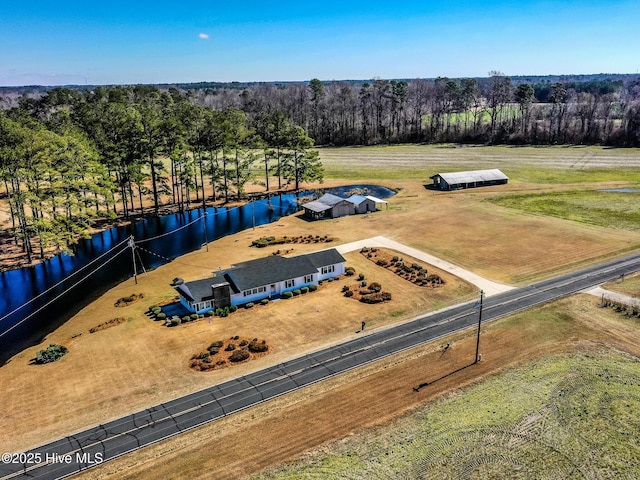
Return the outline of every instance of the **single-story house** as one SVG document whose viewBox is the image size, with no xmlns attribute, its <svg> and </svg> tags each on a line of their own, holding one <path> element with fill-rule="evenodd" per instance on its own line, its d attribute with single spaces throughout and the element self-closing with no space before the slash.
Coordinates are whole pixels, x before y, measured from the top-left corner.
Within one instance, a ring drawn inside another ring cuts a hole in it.
<svg viewBox="0 0 640 480">
<path fill-rule="evenodd" d="M 232 305 L 240 305 L 278 296 L 285 292 L 311 285 L 318 285 L 319 281 L 344 274 L 346 260 L 335 248 L 293 257 L 271 256 L 237 264 L 226 270 L 215 273 L 213 278 L 186 282 L 174 287 L 180 297 L 180 301 L 190 312 L 201 313 Z"/>
<path fill-rule="evenodd" d="M 340 197 L 335 195 L 326 193 L 317 200 L 303 204 L 306 216 L 313 219 L 330 218 L 336 218 L 349 215 L 360 214 L 375 211 L 377 203 L 382 203 L 387 204 L 387 202 L 372 196 L 353 195 L 346 199 Z"/>
<path fill-rule="evenodd" d="M 432 187 L 441 190 L 454 190 L 504 184 L 508 183 L 508 177 L 498 169 L 490 169 L 486 170 L 469 171 L 446 173 L 439 173 L 430 177 L 433 181 Z"/>
</svg>

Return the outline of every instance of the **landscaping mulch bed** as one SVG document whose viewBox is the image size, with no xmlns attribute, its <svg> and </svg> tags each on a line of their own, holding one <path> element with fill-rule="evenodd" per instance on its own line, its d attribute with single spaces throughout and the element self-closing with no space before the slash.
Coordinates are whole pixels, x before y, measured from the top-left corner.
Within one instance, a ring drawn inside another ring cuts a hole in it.
<svg viewBox="0 0 640 480">
<path fill-rule="evenodd" d="M 200 352 L 193 355 L 189 361 L 189 367 L 196 371 L 207 371 L 214 370 L 226 367 L 235 363 L 242 363 L 267 354 L 269 353 L 270 348 L 266 341 L 255 338 L 252 339 L 244 337 L 234 336 L 227 340 L 220 340 L 212 342 L 208 347 Z"/>
<path fill-rule="evenodd" d="M 446 284 L 445 280 L 437 274 L 428 272 L 427 268 L 419 263 L 412 261 L 413 262 L 404 261 L 402 257 L 385 249 L 364 247 L 359 251 L 362 255 L 378 265 L 383 267 L 393 272 L 404 279 L 413 283 L 418 286 L 436 288 L 442 287 Z"/>
<path fill-rule="evenodd" d="M 334 238 L 327 235 L 315 235 L 307 234 L 309 235 L 289 236 L 276 237 L 274 236 L 268 236 L 262 237 L 256 240 L 252 241 L 251 245 L 252 247 L 263 248 L 267 246 L 292 243 L 299 244 L 329 243 L 334 241 Z"/>
<path fill-rule="evenodd" d="M 97 327 L 93 327 L 88 331 L 91 333 L 95 333 L 99 331 L 104 330 L 108 328 L 114 327 L 118 325 L 126 322 L 126 319 L 122 317 L 118 317 L 110 320 L 106 322 L 104 322 L 96 326 Z"/>
<path fill-rule="evenodd" d="M 117 300 L 114 305 L 116 307 L 125 307 L 134 303 L 144 298 L 144 294 L 143 293 L 135 294 L 135 293 L 126 297 L 122 297 Z"/>
</svg>

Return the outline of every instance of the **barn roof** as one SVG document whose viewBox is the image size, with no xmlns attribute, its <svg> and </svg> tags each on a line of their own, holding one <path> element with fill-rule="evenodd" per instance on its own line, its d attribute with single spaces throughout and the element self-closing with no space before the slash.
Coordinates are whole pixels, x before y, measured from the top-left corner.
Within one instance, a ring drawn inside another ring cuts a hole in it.
<svg viewBox="0 0 640 480">
<path fill-rule="evenodd" d="M 360 195 L 355 195 L 355 194 L 346 199 L 346 200 L 356 205 L 358 205 L 367 199 L 367 197 Z"/>
<path fill-rule="evenodd" d="M 321 202 L 316 200 L 317 201 L 313 201 L 303 204 L 303 207 L 308 210 L 319 213 L 328 210 L 332 208 L 332 206 Z"/>
<path fill-rule="evenodd" d="M 333 206 L 341 202 L 345 201 L 345 199 L 341 197 L 328 193 L 326 193 L 319 198 L 318 198 L 317 202 L 318 202 L 331 206 Z"/>
<path fill-rule="evenodd" d="M 487 170 L 468 171 L 445 173 L 439 173 L 429 178 L 440 177 L 450 185 L 462 184 L 478 182 L 482 182 L 502 180 L 508 180 L 508 177 L 498 169 L 491 169 Z"/>
</svg>

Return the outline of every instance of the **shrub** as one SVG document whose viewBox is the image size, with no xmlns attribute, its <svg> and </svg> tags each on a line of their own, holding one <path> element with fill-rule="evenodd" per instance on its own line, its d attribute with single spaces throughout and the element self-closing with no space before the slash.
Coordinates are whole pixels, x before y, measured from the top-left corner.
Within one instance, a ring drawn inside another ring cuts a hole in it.
<svg viewBox="0 0 640 480">
<path fill-rule="evenodd" d="M 393 256 L 392 258 L 392 262 L 397 262 L 398 260 L 398 256 Z"/>
<path fill-rule="evenodd" d="M 236 305 L 232 305 L 228 307 L 224 307 L 227 308 L 228 308 L 230 313 L 236 312 L 238 307 Z"/>
<path fill-rule="evenodd" d="M 220 307 L 216 309 L 216 315 L 220 317 L 227 317 L 229 313 L 229 307 L 220 308 Z"/>
<path fill-rule="evenodd" d="M 190 317 L 189 315 L 184 315 L 186 316 L 183 316 L 181 320 L 183 321 L 181 322 L 189 322 L 191 318 Z"/>
<path fill-rule="evenodd" d="M 198 314 L 194 313 L 190 315 L 190 320 L 193 321 L 199 319 Z"/>
<path fill-rule="evenodd" d="M 345 275 L 350 276 L 354 275 L 355 273 L 355 269 L 352 267 L 347 267 L 345 271 Z"/>
<path fill-rule="evenodd" d="M 207 317 L 211 317 L 214 316 L 214 312 L 213 310 L 210 310 L 206 311 L 204 315 Z"/>
<path fill-rule="evenodd" d="M 201 352 L 198 356 L 199 359 L 204 359 L 209 357 L 210 356 L 210 352 L 208 351 L 204 351 L 206 352 Z"/>
<path fill-rule="evenodd" d="M 204 318 L 204 314 L 201 313 L 197 315 L 197 318 L 200 319 Z"/>
<path fill-rule="evenodd" d="M 208 350 L 212 356 L 213 355 L 217 354 L 219 351 L 219 347 L 214 346 L 210 346 L 208 349 Z"/>
<path fill-rule="evenodd" d="M 306 286 L 303 287 L 302 286 L 300 290 L 302 294 L 305 294 L 309 292 L 309 288 Z"/>
<path fill-rule="evenodd" d="M 224 344 L 224 342 L 222 341 L 215 341 L 209 346 L 211 347 L 215 347 L 219 348 L 223 346 Z"/>
<path fill-rule="evenodd" d="M 162 312 L 161 308 L 159 307 L 155 307 L 152 311 L 153 314 L 156 315 L 157 315 Z"/>
<path fill-rule="evenodd" d="M 376 262 L 377 265 L 382 266 L 386 266 L 388 265 L 388 261 L 383 259 L 378 259 Z"/>
<path fill-rule="evenodd" d="M 261 305 L 267 305 L 269 303 L 269 299 L 267 298 L 263 299 L 260 302 Z"/>
<path fill-rule="evenodd" d="M 50 344 L 46 349 L 38 351 L 35 358 L 35 363 L 39 364 L 43 364 L 50 363 L 56 361 L 67 353 L 68 353 L 68 349 L 62 345 L 54 344 Z"/>
<path fill-rule="evenodd" d="M 236 345 L 233 343 L 229 343 L 225 349 L 225 351 L 232 351 L 236 349 Z"/>
<path fill-rule="evenodd" d="M 165 320 L 167 316 L 164 312 L 162 312 L 158 314 L 157 313 L 156 318 L 158 320 Z"/>
<path fill-rule="evenodd" d="M 343 293 L 349 291 L 349 286 L 347 285 L 343 285 L 342 290 L 341 290 Z"/>
<path fill-rule="evenodd" d="M 352 290 L 347 290 L 344 294 L 345 297 L 349 298 L 353 296 L 354 294 Z"/>
<path fill-rule="evenodd" d="M 179 326 L 182 322 L 182 320 L 180 318 L 176 317 L 171 319 L 171 326 Z"/>
<path fill-rule="evenodd" d="M 268 346 L 264 340 L 261 342 L 256 341 L 258 340 L 253 340 L 249 345 L 248 347 L 250 351 L 258 353 L 264 352 L 268 350 Z"/>
<path fill-rule="evenodd" d="M 318 285 L 313 284 L 309 286 L 309 291 L 312 292 L 316 291 L 318 287 L 316 286 Z"/>
<path fill-rule="evenodd" d="M 391 294 L 388 292 L 380 292 L 371 295 L 363 296 L 360 300 L 360 302 L 371 304 L 378 303 L 391 300 Z"/>
<path fill-rule="evenodd" d="M 243 349 L 241 350 L 236 350 L 228 359 L 232 362 L 240 362 L 245 360 L 249 358 L 250 354 L 249 351 Z"/>
<path fill-rule="evenodd" d="M 242 340 L 239 344 L 240 348 L 241 347 L 247 346 L 249 342 L 245 340 Z"/>
<path fill-rule="evenodd" d="M 287 291 L 282 294 L 283 298 L 288 299 L 293 297 L 293 293 L 291 291 Z"/>
<path fill-rule="evenodd" d="M 249 309 L 254 307 L 254 303 L 252 302 L 248 302 L 245 306 L 244 305 L 245 309 Z"/>
<path fill-rule="evenodd" d="M 372 282 L 369 287 L 369 289 L 377 293 L 381 291 L 381 284 L 377 282 Z"/>
<path fill-rule="evenodd" d="M 149 311 L 151 311 L 151 312 L 156 308 L 158 308 L 158 305 L 152 304 L 154 305 L 150 305 L 149 307 Z"/>
<path fill-rule="evenodd" d="M 294 296 L 297 296 L 301 294 L 301 290 L 299 289 L 294 289 L 292 292 Z"/>
<path fill-rule="evenodd" d="M 364 279 L 365 277 L 363 273 L 360 273 L 357 278 L 358 280 L 359 281 L 365 280 Z"/>
</svg>

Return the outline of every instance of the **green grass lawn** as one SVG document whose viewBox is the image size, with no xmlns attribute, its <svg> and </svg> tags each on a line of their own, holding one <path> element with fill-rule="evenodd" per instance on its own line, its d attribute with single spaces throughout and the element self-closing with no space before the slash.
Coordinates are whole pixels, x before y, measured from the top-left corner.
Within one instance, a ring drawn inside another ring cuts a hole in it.
<svg viewBox="0 0 640 480">
<path fill-rule="evenodd" d="M 525 212 L 553 216 L 569 220 L 611 228 L 635 231 L 640 231 L 640 190 L 633 192 L 607 192 L 599 190 L 570 190 L 545 193 L 517 194 L 496 197 L 486 200 L 501 206 L 517 209 Z"/>
<path fill-rule="evenodd" d="M 637 436 L 640 429 L 640 364 L 637 359 L 617 352 L 603 350 L 599 353 L 564 355 L 547 357 L 502 374 L 467 390 L 450 396 L 384 428 L 379 428 L 318 450 L 299 462 L 259 475 L 256 479 L 291 479 L 342 478 L 351 479 L 426 478 L 430 479 L 477 478 L 577 478 L 640 478 L 640 441 Z"/>
</svg>

